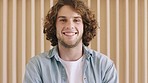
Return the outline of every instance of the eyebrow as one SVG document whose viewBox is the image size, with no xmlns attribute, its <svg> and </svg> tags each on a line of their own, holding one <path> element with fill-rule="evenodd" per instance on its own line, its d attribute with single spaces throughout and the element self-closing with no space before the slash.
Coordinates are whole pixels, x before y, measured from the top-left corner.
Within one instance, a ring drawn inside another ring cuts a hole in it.
<svg viewBox="0 0 148 83">
<path fill-rule="evenodd" d="M 57 19 L 60 18 L 66 18 L 66 16 L 58 16 Z M 83 18 L 80 16 L 76 16 L 73 18 Z"/>
</svg>

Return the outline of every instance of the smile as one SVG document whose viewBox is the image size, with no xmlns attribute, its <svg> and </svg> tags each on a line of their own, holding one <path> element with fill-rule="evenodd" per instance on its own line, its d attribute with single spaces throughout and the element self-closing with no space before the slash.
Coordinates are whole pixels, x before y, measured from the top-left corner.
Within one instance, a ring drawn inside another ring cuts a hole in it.
<svg viewBox="0 0 148 83">
<path fill-rule="evenodd" d="M 63 32 L 64 35 L 69 36 L 73 36 L 79 33 L 77 32 Z"/>
</svg>

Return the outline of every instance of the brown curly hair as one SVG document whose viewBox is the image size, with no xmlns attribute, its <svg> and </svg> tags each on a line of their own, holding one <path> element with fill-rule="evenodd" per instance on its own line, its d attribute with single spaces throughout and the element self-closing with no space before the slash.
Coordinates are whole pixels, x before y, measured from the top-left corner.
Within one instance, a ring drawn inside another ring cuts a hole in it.
<svg viewBox="0 0 148 83">
<path fill-rule="evenodd" d="M 90 41 L 96 36 L 96 32 L 97 26 L 98 28 L 97 22 L 94 15 L 84 3 L 85 2 L 83 2 L 79 0 L 59 0 L 49 11 L 44 21 L 44 29 L 43 31 L 45 35 L 46 33 L 46 39 L 50 41 L 52 46 L 54 46 L 58 44 L 58 40 L 56 36 L 56 21 L 58 12 L 61 7 L 65 5 L 68 5 L 75 9 L 77 12 L 78 13 L 81 15 L 83 22 L 84 26 L 84 30 L 82 38 L 82 41 L 85 46 L 88 46 Z"/>
</svg>

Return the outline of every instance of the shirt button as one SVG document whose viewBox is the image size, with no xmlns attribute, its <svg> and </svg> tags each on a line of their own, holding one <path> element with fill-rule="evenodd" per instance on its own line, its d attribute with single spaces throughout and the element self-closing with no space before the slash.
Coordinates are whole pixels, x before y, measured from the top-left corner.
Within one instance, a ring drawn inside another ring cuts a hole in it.
<svg viewBox="0 0 148 83">
<path fill-rule="evenodd" d="M 84 77 L 84 81 L 85 80 L 88 78 Z"/>
</svg>

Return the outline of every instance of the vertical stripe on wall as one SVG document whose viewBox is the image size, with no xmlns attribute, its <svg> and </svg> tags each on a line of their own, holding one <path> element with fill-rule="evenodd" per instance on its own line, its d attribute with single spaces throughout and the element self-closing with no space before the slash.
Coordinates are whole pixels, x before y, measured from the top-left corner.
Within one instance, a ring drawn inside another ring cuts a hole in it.
<svg viewBox="0 0 148 83">
<path fill-rule="evenodd" d="M 2 43 L 3 49 L 3 57 L 2 61 L 3 59 L 2 64 L 3 62 L 2 72 L 3 76 L 1 77 L 3 78 L 2 83 L 7 83 L 7 25 L 8 21 L 7 23 L 8 19 L 7 21 L 8 9 L 8 1 L 7 0 L 3 0 L 3 38 L 2 36 L 3 40 L 2 38 L 3 44 Z"/>
<path fill-rule="evenodd" d="M 27 55 L 26 50 L 26 0 L 22 0 L 22 68 L 21 66 L 22 70 L 22 83 L 23 83 L 23 80 L 24 76 L 23 76 L 25 72 L 26 58 L 26 53 Z"/>
<path fill-rule="evenodd" d="M 126 80 L 126 83 L 129 83 L 129 0 L 126 0 L 126 66 L 125 71 L 126 69 L 126 76 L 125 74 L 126 78 L 125 76 Z"/>
<path fill-rule="evenodd" d="M 50 8 L 53 6 L 54 2 L 53 0 L 50 0 Z"/>
<path fill-rule="evenodd" d="M 45 51 L 44 50 L 44 39 L 43 28 L 43 24 L 44 12 L 44 0 L 41 0 L 41 31 L 40 29 L 41 33 L 40 36 L 41 34 L 41 52 Z"/>
<path fill-rule="evenodd" d="M 106 32 L 107 36 L 107 56 L 110 57 L 110 0 L 107 0 L 106 2 L 107 6 L 106 4 L 107 8 L 106 6 L 107 10 L 106 8 L 107 16 L 107 34 Z"/>
<path fill-rule="evenodd" d="M 16 12 L 17 8 L 17 4 L 16 0 L 13 0 L 13 16 L 12 23 L 13 21 L 12 26 L 13 26 L 12 29 L 13 27 L 12 32 L 12 66 L 13 64 L 12 71 L 12 83 L 16 83 L 16 76 L 17 78 L 16 74 L 17 76 L 16 71 L 16 67 L 17 69 L 16 62 L 16 50 L 17 45 L 16 42 L 17 44 L 16 39 L 17 34 L 16 36 L 17 32 L 17 27 L 16 29 L 17 25 L 16 27 L 17 23 L 16 25 L 17 21 L 17 10 Z"/>
<path fill-rule="evenodd" d="M 115 62 L 118 73 L 119 78 L 118 83 L 148 83 L 148 55 L 148 1 L 146 0 L 93 0 L 95 1 L 87 0 L 82 0 L 94 11 L 92 12 L 96 14 L 99 28 L 97 31 L 97 36 L 95 41 L 95 38 L 89 47 L 94 48 L 99 52 L 103 52 L 110 58 Z M 0 19 L 2 25 L 0 26 L 1 34 L 0 40 L 1 40 L 0 44 L 2 49 L 1 58 L 2 66 L 0 72 L 2 73 L 0 83 L 22 83 L 19 81 L 23 81 L 25 70 L 26 63 L 28 63 L 29 59 L 34 56 L 38 53 L 43 52 L 48 50 L 53 47 L 48 43 L 47 45 L 47 40 L 45 40 L 45 36 L 43 33 L 43 22 L 45 15 L 57 0 L 39 0 L 37 3 L 36 0 L 0 0 L 1 5 L 0 11 L 2 11 L 2 15 Z M 40 19 L 39 23 L 35 21 Z M 122 30 L 126 30 L 123 33 Z M 100 40 L 102 44 L 100 46 Z M 20 4 L 21 1 L 21 6 Z M 39 44 L 38 42 L 39 39 Z M 114 50 L 111 49 L 116 49 Z"/>
<path fill-rule="evenodd" d="M 119 0 L 116 0 L 116 65 L 118 72 L 118 76 L 120 71 L 119 62 Z M 119 83 L 119 79 L 118 78 L 118 83 Z"/>
<path fill-rule="evenodd" d="M 100 52 L 100 0 L 97 0 L 97 16 L 98 26 L 99 28 L 97 34 L 97 51 Z"/>
<path fill-rule="evenodd" d="M 134 76 L 135 83 L 138 83 L 138 0 L 135 0 L 135 51 L 134 49 L 135 53 L 135 68 L 134 72 L 135 70 L 135 76 L 134 74 L 135 78 Z"/>
<path fill-rule="evenodd" d="M 147 30 L 148 26 L 148 23 L 147 25 L 148 21 L 148 15 L 147 11 L 148 13 L 147 6 L 148 8 L 147 3 L 148 3 L 147 0 L 144 0 L 144 82 L 147 83 L 148 83 L 148 79 L 147 81 L 148 77 L 148 74 L 147 76 L 148 72 L 147 66 L 148 68 L 147 63 L 148 65 L 147 57 L 148 59 L 147 55 L 148 57 L 148 46 L 147 48 L 148 44 L 148 28 Z"/>
<path fill-rule="evenodd" d="M 35 0 L 31 0 L 31 56 L 32 58 L 35 54 Z"/>
<path fill-rule="evenodd" d="M 89 9 L 91 6 L 91 1 L 90 0 L 86 0 L 89 2 L 87 2 Z"/>
</svg>

